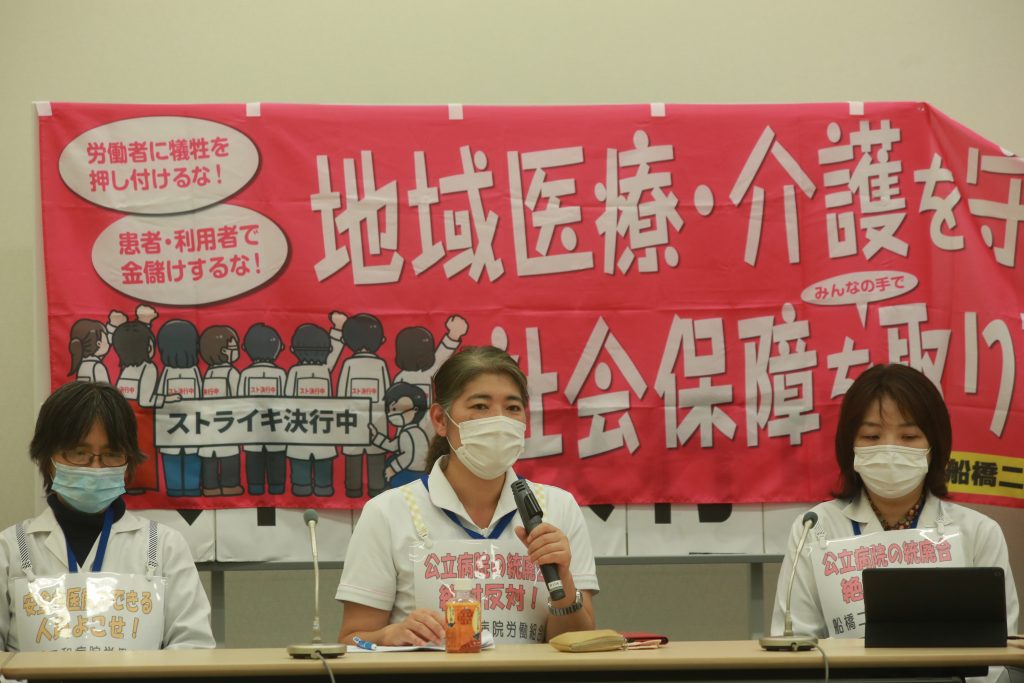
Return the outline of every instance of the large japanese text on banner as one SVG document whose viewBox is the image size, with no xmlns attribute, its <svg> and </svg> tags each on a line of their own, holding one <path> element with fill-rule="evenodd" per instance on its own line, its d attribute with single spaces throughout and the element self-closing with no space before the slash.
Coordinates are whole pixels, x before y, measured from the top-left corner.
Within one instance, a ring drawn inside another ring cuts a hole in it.
<svg viewBox="0 0 1024 683">
<path fill-rule="evenodd" d="M 581 503 L 808 501 L 827 497 L 836 477 L 831 444 L 838 403 L 852 379 L 873 363 L 902 362 L 920 369 L 941 387 L 954 417 L 954 453 L 948 472 L 951 490 L 966 500 L 1024 506 L 1023 397 L 1015 379 L 1024 338 L 1020 255 L 1024 162 L 922 103 L 887 103 L 766 106 L 391 107 L 287 105 L 117 105 L 56 103 L 38 120 L 52 381 L 110 381 L 134 402 L 149 459 L 132 484 L 139 507 L 318 506 L 347 508 L 422 473 L 429 435 L 430 375 L 442 361 L 465 345 L 496 344 L 516 356 L 531 381 L 529 432 L 521 474 L 570 489 Z"/>
</svg>

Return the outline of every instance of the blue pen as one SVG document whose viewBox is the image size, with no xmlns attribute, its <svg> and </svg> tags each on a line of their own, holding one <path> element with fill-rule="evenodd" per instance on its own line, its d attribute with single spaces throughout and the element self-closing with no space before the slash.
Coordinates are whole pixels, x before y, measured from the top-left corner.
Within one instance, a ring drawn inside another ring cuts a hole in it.
<svg viewBox="0 0 1024 683">
<path fill-rule="evenodd" d="M 353 635 L 353 641 L 356 646 L 362 649 L 372 651 L 376 651 L 378 646 L 374 643 L 367 641 Z"/>
</svg>

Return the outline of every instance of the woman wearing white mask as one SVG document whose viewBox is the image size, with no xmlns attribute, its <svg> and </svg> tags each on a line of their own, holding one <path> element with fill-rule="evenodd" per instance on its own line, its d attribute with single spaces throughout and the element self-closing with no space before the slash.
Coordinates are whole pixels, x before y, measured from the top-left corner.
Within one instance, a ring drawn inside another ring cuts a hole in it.
<svg viewBox="0 0 1024 683">
<path fill-rule="evenodd" d="M 345 605 L 339 641 L 353 643 L 353 637 L 383 645 L 418 645 L 444 642 L 443 610 L 455 578 L 472 578 L 482 605 L 483 624 L 499 642 L 543 642 L 560 633 L 594 628 L 592 597 L 598 589 L 593 553 L 580 510 L 570 493 L 554 487 L 530 484 L 543 510 L 543 522 L 526 535 L 510 487 L 518 478 L 511 466 L 523 453 L 526 425 L 527 379 L 513 359 L 495 347 L 469 347 L 449 358 L 434 375 L 434 399 L 429 412 L 435 432 L 427 461 L 428 476 L 374 497 L 364 507 L 352 536 L 336 598 Z M 557 566 L 566 597 L 552 602 L 538 568 L 542 564 Z"/>
<path fill-rule="evenodd" d="M 45 512 L 0 533 L 0 586 L 4 595 L 0 608 L 0 651 L 147 650 L 166 648 L 214 648 L 210 624 L 210 607 L 185 540 L 175 530 L 132 514 L 124 504 L 125 481 L 144 457 L 139 451 L 135 418 L 127 400 L 110 384 L 73 382 L 58 388 L 41 406 L 29 452 L 40 470 L 48 496 Z"/>
<path fill-rule="evenodd" d="M 900 364 L 875 366 L 861 374 L 843 397 L 835 440 L 836 456 L 840 471 L 837 498 L 812 508 L 819 517 L 798 559 L 795 555 L 804 516 L 795 521 L 779 577 L 771 633 L 783 633 L 787 586 L 795 566 L 792 600 L 793 633 L 824 637 L 864 637 L 862 594 L 859 589 L 861 569 L 871 566 L 1001 566 L 1005 576 L 1008 633 L 1017 633 L 1018 602 L 1005 539 L 997 523 L 979 512 L 947 501 L 946 470 L 951 454 L 952 435 L 948 410 L 937 387 L 921 372 Z"/>
</svg>

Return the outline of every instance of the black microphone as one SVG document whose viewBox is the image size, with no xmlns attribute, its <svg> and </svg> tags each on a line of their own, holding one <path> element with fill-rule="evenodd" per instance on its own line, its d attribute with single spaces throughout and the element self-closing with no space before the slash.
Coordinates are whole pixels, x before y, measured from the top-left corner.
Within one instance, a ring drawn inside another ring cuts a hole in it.
<svg viewBox="0 0 1024 683">
<path fill-rule="evenodd" d="M 543 512 L 527 481 L 522 478 L 512 482 L 511 487 L 517 507 L 527 533 L 528 534 L 542 522 Z M 559 576 L 557 566 L 553 564 L 544 564 L 540 567 L 552 601 L 564 599 L 565 593 L 562 582 Z"/>
<path fill-rule="evenodd" d="M 809 510 L 802 518 L 803 529 L 793 560 L 793 565 L 788 587 L 784 617 L 784 633 L 780 636 L 770 636 L 762 637 L 759 641 L 760 646 L 767 650 L 789 650 L 793 651 L 811 649 L 817 645 L 818 640 L 815 636 L 799 634 L 794 636 L 792 624 L 792 593 L 797 564 L 800 560 L 802 550 L 809 532 L 816 524 L 818 520 L 817 514 Z"/>
<path fill-rule="evenodd" d="M 292 645 L 287 648 L 288 654 L 294 658 L 332 658 L 342 656 L 347 650 L 347 646 L 340 643 L 323 643 L 321 633 L 319 613 L 319 571 L 315 529 L 319 517 L 317 511 L 308 508 L 303 515 L 304 522 L 309 529 L 312 553 L 314 573 L 314 608 L 313 635 L 311 643 L 305 644 Z"/>
</svg>

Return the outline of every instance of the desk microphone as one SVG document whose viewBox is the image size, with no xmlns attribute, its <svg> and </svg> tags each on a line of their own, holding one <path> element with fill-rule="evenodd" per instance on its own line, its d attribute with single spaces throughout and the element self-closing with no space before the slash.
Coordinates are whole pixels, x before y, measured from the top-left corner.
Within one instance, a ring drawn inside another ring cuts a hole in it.
<svg viewBox="0 0 1024 683">
<path fill-rule="evenodd" d="M 512 482 L 511 487 L 517 507 L 527 533 L 528 534 L 542 522 L 543 513 L 537 500 L 527 481 L 522 478 Z M 553 564 L 542 564 L 541 570 L 552 601 L 564 599 L 565 593 L 562 582 L 559 576 L 557 566 Z"/>
<path fill-rule="evenodd" d="M 798 634 L 794 636 L 792 622 L 792 593 L 797 564 L 800 559 L 802 550 L 809 532 L 816 524 L 818 520 L 817 514 L 809 510 L 802 518 L 803 530 L 794 556 L 793 565 L 786 598 L 786 607 L 784 617 L 784 633 L 780 636 L 763 636 L 759 641 L 760 646 L 767 650 L 789 650 L 794 651 L 812 649 L 817 645 L 818 639 L 814 636 Z"/>
<path fill-rule="evenodd" d="M 302 517 L 309 529 L 312 552 L 314 575 L 314 607 L 313 636 L 310 643 L 287 646 L 287 653 L 294 658 L 335 658 L 346 653 L 347 645 L 339 643 L 322 643 L 319 613 L 319 570 L 315 528 L 319 518 L 318 513 L 312 509 L 307 509 Z"/>
</svg>

